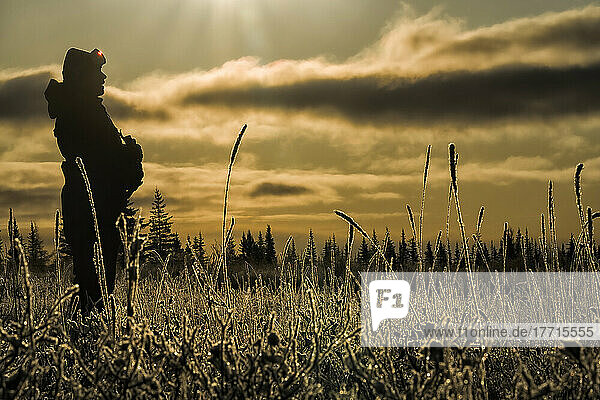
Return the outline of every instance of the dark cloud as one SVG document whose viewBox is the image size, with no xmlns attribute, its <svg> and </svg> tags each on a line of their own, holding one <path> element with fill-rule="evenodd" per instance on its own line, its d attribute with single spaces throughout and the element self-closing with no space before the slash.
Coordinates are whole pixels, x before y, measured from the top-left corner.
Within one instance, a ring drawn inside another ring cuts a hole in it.
<svg viewBox="0 0 600 400">
<path fill-rule="evenodd" d="M 18 189 L 0 188 L 0 205 L 2 209 L 15 208 L 25 206 L 29 212 L 33 209 L 40 212 L 49 214 L 52 210 L 52 206 L 56 206 L 58 204 L 60 197 L 60 187 L 54 188 L 44 188 L 22 189 Z"/>
<path fill-rule="evenodd" d="M 267 182 L 263 182 L 255 186 L 250 193 L 250 197 L 271 196 L 284 196 L 299 195 L 309 193 L 313 191 L 304 186 L 297 185 L 293 185 L 278 183 Z"/>
<path fill-rule="evenodd" d="M 0 80 L 0 119 L 15 120 L 48 119 L 47 104 L 44 93 L 49 81 L 53 77 L 51 71 L 38 71 L 40 72 L 24 73 L 23 75 Z M 107 108 L 112 117 L 119 118 L 156 119 L 163 120 L 167 119 L 169 115 L 166 109 L 146 109 L 122 97 L 107 93 L 104 97 Z"/>
<path fill-rule="evenodd" d="M 600 64 L 581 67 L 558 68 L 519 66 L 500 68 L 477 72 L 453 72 L 436 74 L 420 79 L 409 79 L 380 76 L 372 76 L 349 79 L 315 79 L 282 86 L 268 87 L 257 86 L 246 88 L 210 90 L 192 94 L 183 99 L 184 104 L 222 105 L 244 107 L 272 107 L 309 110 L 337 111 L 349 118 L 357 120 L 380 118 L 396 120 L 428 121 L 435 120 L 464 120 L 468 121 L 489 120 L 510 117 L 542 117 L 595 112 L 600 109 Z"/>
<path fill-rule="evenodd" d="M 43 93 L 51 77 L 50 71 L 43 71 L 21 76 L 15 77 L 11 79 L 0 80 L 0 119 L 19 119 L 42 118 L 48 118 L 47 108 L 47 104 Z"/>
</svg>

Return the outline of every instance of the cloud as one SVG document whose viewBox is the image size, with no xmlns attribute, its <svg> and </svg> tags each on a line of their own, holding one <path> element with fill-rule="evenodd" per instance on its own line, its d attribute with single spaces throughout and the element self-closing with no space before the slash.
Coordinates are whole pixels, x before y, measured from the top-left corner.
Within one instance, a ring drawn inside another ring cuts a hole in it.
<svg viewBox="0 0 600 400">
<path fill-rule="evenodd" d="M 482 27 L 470 30 L 466 29 L 463 21 L 442 14 L 438 8 L 425 15 L 416 17 L 410 9 L 405 8 L 400 18 L 390 24 L 385 34 L 373 45 L 361 52 L 353 61 L 363 67 L 369 63 L 374 70 L 393 70 L 422 76 L 437 72 L 459 70 L 482 70 L 510 64 L 523 64 L 542 65 L 555 67 L 595 63 L 600 61 L 600 7 L 592 5 L 587 7 L 511 20 L 488 27 Z"/>
<path fill-rule="evenodd" d="M 280 183 L 267 182 L 263 182 L 255 186 L 252 190 L 249 195 L 252 197 L 271 196 L 286 196 L 299 195 L 312 192 L 312 190 L 306 187 L 298 185 L 292 185 Z"/>
<path fill-rule="evenodd" d="M 43 93 L 52 75 L 52 68 L 42 68 L 40 69 L 28 70 L 12 74 L 0 74 L 0 119 L 17 120 L 36 118 L 47 118 L 47 104 L 44 98 Z"/>
<path fill-rule="evenodd" d="M 432 120 L 455 120 L 472 121 L 496 119 L 510 117 L 544 117 L 564 114 L 597 112 L 600 108 L 600 98 L 596 86 L 600 72 L 600 64 L 591 66 L 550 69 L 538 67 L 511 67 L 475 72 L 454 72 L 434 75 L 419 79 L 405 79 L 371 76 L 345 80 L 323 79 L 304 81 L 288 85 L 269 87 L 258 86 L 239 89 L 225 89 L 201 92 L 185 97 L 182 103 L 208 105 L 215 104 L 232 107 L 257 107 L 336 111 L 351 119 L 372 119 L 378 116 L 391 120 L 402 120 L 428 122 Z"/>
<path fill-rule="evenodd" d="M 322 57 L 300 60 L 280 60 L 263 65 L 258 58 L 248 57 L 230 61 L 209 71 L 196 71 L 175 75 L 150 74 L 122 88 L 108 87 L 105 98 L 109 111 L 114 118 L 163 121 L 180 119 L 191 105 L 217 109 L 228 108 L 231 113 L 254 108 L 292 112 L 307 110 L 328 114 L 332 111 L 350 120 L 364 124 L 456 120 L 469 122 L 511 117 L 521 118 L 597 112 L 600 101 L 594 88 L 600 67 L 600 6 L 589 6 L 584 8 L 514 20 L 492 26 L 467 30 L 461 21 L 434 11 L 418 17 L 406 8 L 401 17 L 391 22 L 380 39 L 348 60 L 336 63 Z M 56 72 L 56 66 L 17 75 L 0 74 L 0 118 L 24 118 L 45 116 L 45 103 L 40 96 L 52 71 Z"/>
<path fill-rule="evenodd" d="M 47 104 L 43 94 L 51 78 L 59 79 L 58 66 L 44 66 L 38 68 L 15 71 L 0 71 L 0 119 L 19 121 L 35 119 L 48 119 Z M 164 120 L 168 118 L 168 111 L 164 109 L 153 109 L 147 106 L 141 107 L 138 101 L 132 101 L 136 96 L 131 94 L 123 95 L 124 92 L 116 88 L 109 87 L 104 98 L 112 116 L 119 118 L 152 119 Z"/>
</svg>

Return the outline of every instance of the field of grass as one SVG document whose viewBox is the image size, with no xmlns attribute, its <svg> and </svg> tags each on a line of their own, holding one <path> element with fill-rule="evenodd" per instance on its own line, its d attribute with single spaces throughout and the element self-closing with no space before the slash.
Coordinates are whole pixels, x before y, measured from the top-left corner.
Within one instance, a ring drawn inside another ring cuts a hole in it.
<svg viewBox="0 0 600 400">
<path fill-rule="evenodd" d="M 349 260 L 344 274 L 323 274 L 300 258 L 300 262 L 287 263 L 286 250 L 279 257 L 279 265 L 268 277 L 256 272 L 230 272 L 225 254 L 213 254 L 207 263 L 192 260 L 175 276 L 163 262 L 155 273 L 141 277 L 140 248 L 145 236 L 137 228 L 125 242 L 127 267 L 118 275 L 115 294 L 103 295 L 107 307 L 84 318 L 77 311 L 75 299 L 76 288 L 70 286 L 70 264 L 59 257 L 52 272 L 30 274 L 23 251 L 19 252 L 20 266 L 5 262 L 0 280 L 0 398 L 74 399 L 78 398 L 121 399 L 286 398 L 401 399 L 592 398 L 600 396 L 600 350 L 593 348 L 541 348 L 525 349 L 503 348 L 361 348 L 359 339 L 360 313 L 357 267 Z M 569 265 L 560 265 L 554 225 L 553 200 L 550 186 L 548 224 L 541 227 L 541 258 L 533 264 L 521 266 L 525 269 L 598 270 L 591 223 L 598 215 L 584 209 L 577 195 L 582 230 L 577 242 L 577 250 Z M 481 250 L 480 224 L 470 238 L 465 230 L 460 210 L 456 148 L 449 146 L 450 183 L 448 212 L 454 204 L 461 233 L 462 255 L 449 269 L 485 270 L 491 266 Z M 348 246 L 351 250 L 355 235 L 368 236 L 361 226 L 345 213 L 336 212 L 349 226 Z M 233 230 L 227 226 L 228 174 L 223 217 L 223 244 Z M 372 271 L 389 269 L 388 261 L 375 254 L 369 267 Z M 422 219 L 415 220 L 409 207 L 413 237 L 421 242 Z M 229 168 L 230 175 L 242 136 L 242 130 L 232 152 Z M 581 167 L 576 168 L 575 191 L 580 193 Z M 434 248 L 436 255 L 446 240 L 441 232 Z M 428 151 L 423 184 L 423 203 L 427 184 Z M 420 251 L 416 269 L 425 269 Z"/>
</svg>

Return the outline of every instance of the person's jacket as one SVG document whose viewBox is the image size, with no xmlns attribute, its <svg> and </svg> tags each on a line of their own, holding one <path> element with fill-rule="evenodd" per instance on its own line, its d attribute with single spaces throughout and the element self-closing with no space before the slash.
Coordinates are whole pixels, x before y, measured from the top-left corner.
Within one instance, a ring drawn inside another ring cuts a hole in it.
<svg viewBox="0 0 600 400">
<path fill-rule="evenodd" d="M 120 134 L 103 106 L 101 98 L 90 96 L 86 97 L 81 95 L 76 89 L 72 89 L 67 85 L 52 79 L 45 92 L 45 96 L 48 102 L 48 111 L 50 118 L 56 119 L 54 133 L 60 151 L 65 160 L 62 166 L 65 177 L 65 184 L 80 187 L 82 182 L 81 174 L 75 162 L 77 156 L 81 157 L 84 163 L 96 201 L 103 203 L 117 203 L 121 205 L 125 200 L 121 170 L 123 145 Z"/>
</svg>

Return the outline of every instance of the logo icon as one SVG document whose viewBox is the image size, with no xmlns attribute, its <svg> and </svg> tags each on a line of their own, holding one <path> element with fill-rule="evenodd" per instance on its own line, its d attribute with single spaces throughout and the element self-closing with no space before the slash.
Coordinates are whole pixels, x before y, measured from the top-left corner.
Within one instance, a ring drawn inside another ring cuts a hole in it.
<svg viewBox="0 0 600 400">
<path fill-rule="evenodd" d="M 373 332 L 378 330 L 381 322 L 386 319 L 401 319 L 406 317 L 408 313 L 410 294 L 410 283 L 404 280 L 374 280 L 369 283 L 369 294 L 371 309 L 371 319 Z"/>
</svg>

